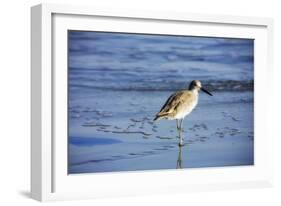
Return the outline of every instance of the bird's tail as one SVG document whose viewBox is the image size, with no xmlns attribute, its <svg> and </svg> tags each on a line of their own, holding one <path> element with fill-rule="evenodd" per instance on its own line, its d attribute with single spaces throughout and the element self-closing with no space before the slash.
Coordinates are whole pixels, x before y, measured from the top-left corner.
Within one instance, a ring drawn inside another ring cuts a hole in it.
<svg viewBox="0 0 281 206">
<path fill-rule="evenodd" d="M 166 114 L 161 115 L 157 114 L 153 120 L 154 121 L 160 120 L 166 117 Z"/>
<path fill-rule="evenodd" d="M 152 120 L 155 121 L 159 120 L 159 116 L 154 116 L 156 117 Z"/>
</svg>

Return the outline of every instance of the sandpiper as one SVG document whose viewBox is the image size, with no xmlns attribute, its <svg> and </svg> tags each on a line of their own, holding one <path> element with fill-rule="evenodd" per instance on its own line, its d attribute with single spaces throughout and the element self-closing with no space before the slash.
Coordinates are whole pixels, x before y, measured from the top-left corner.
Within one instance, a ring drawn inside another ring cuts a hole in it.
<svg viewBox="0 0 281 206">
<path fill-rule="evenodd" d="M 182 126 L 183 121 L 185 117 L 186 116 L 192 112 L 192 111 L 196 106 L 198 102 L 198 97 L 200 89 L 201 90 L 211 96 L 213 96 L 210 92 L 203 88 L 200 81 L 198 80 L 193 80 L 190 84 L 188 89 L 178 91 L 172 94 L 168 99 L 161 109 L 156 115 L 154 119 L 154 121 L 162 119 L 175 120 L 176 120 L 177 129 L 179 134 L 180 142 L 179 141 L 179 146 L 183 146 L 184 145 L 183 141 L 182 132 L 183 131 Z"/>
</svg>

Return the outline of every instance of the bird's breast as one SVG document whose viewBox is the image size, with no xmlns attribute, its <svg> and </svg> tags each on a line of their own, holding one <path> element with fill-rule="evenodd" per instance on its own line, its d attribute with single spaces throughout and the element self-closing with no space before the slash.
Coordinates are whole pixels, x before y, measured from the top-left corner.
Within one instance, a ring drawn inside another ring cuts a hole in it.
<svg viewBox="0 0 281 206">
<path fill-rule="evenodd" d="M 193 100 L 187 101 L 184 103 L 183 104 L 181 108 L 179 108 L 179 112 L 178 110 L 176 117 L 177 119 L 181 119 L 185 117 L 187 115 L 191 113 L 193 109 L 197 106 L 198 102 L 198 96 L 196 95 L 194 95 L 192 99 Z"/>
</svg>

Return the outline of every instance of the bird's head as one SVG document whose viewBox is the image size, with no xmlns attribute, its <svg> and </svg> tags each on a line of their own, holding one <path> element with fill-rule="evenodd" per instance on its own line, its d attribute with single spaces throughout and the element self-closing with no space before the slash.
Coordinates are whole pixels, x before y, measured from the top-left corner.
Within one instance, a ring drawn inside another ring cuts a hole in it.
<svg viewBox="0 0 281 206">
<path fill-rule="evenodd" d="M 190 83 L 189 88 L 189 90 L 195 90 L 199 91 L 201 90 L 211 96 L 213 96 L 211 93 L 204 88 L 202 86 L 201 82 L 198 80 L 194 80 Z"/>
</svg>

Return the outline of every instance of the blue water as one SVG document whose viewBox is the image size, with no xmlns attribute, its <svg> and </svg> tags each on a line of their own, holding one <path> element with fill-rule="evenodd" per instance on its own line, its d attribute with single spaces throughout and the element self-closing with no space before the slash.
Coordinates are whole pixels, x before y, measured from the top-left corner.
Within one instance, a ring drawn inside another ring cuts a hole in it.
<svg viewBox="0 0 281 206">
<path fill-rule="evenodd" d="M 254 84 L 253 75 L 254 56 L 253 51 L 254 41 L 249 39 L 214 38 L 200 37 L 150 35 L 96 32 L 69 31 L 69 58 L 68 78 L 69 90 L 69 173 L 81 173 L 163 169 L 173 169 L 177 167 L 178 157 L 182 155 L 182 168 L 199 167 L 250 165 L 254 164 L 253 147 L 254 142 L 253 125 L 253 88 Z M 174 121 L 162 121 L 155 123 L 151 121 L 171 93 L 177 90 L 187 88 L 192 79 L 197 79 L 215 95 L 211 97 L 200 93 L 199 105 L 184 121 L 186 145 L 179 154 L 178 140 Z"/>
<path fill-rule="evenodd" d="M 253 40 L 243 39 L 210 38 L 192 37 L 148 35 L 124 34 L 93 32 L 75 32 L 73 31 L 69 33 L 69 72 L 70 88 L 76 88 L 87 87 L 91 88 L 125 90 L 172 90 L 181 89 L 194 79 L 199 79 L 212 89 L 223 90 L 251 90 L 253 83 Z"/>
</svg>

